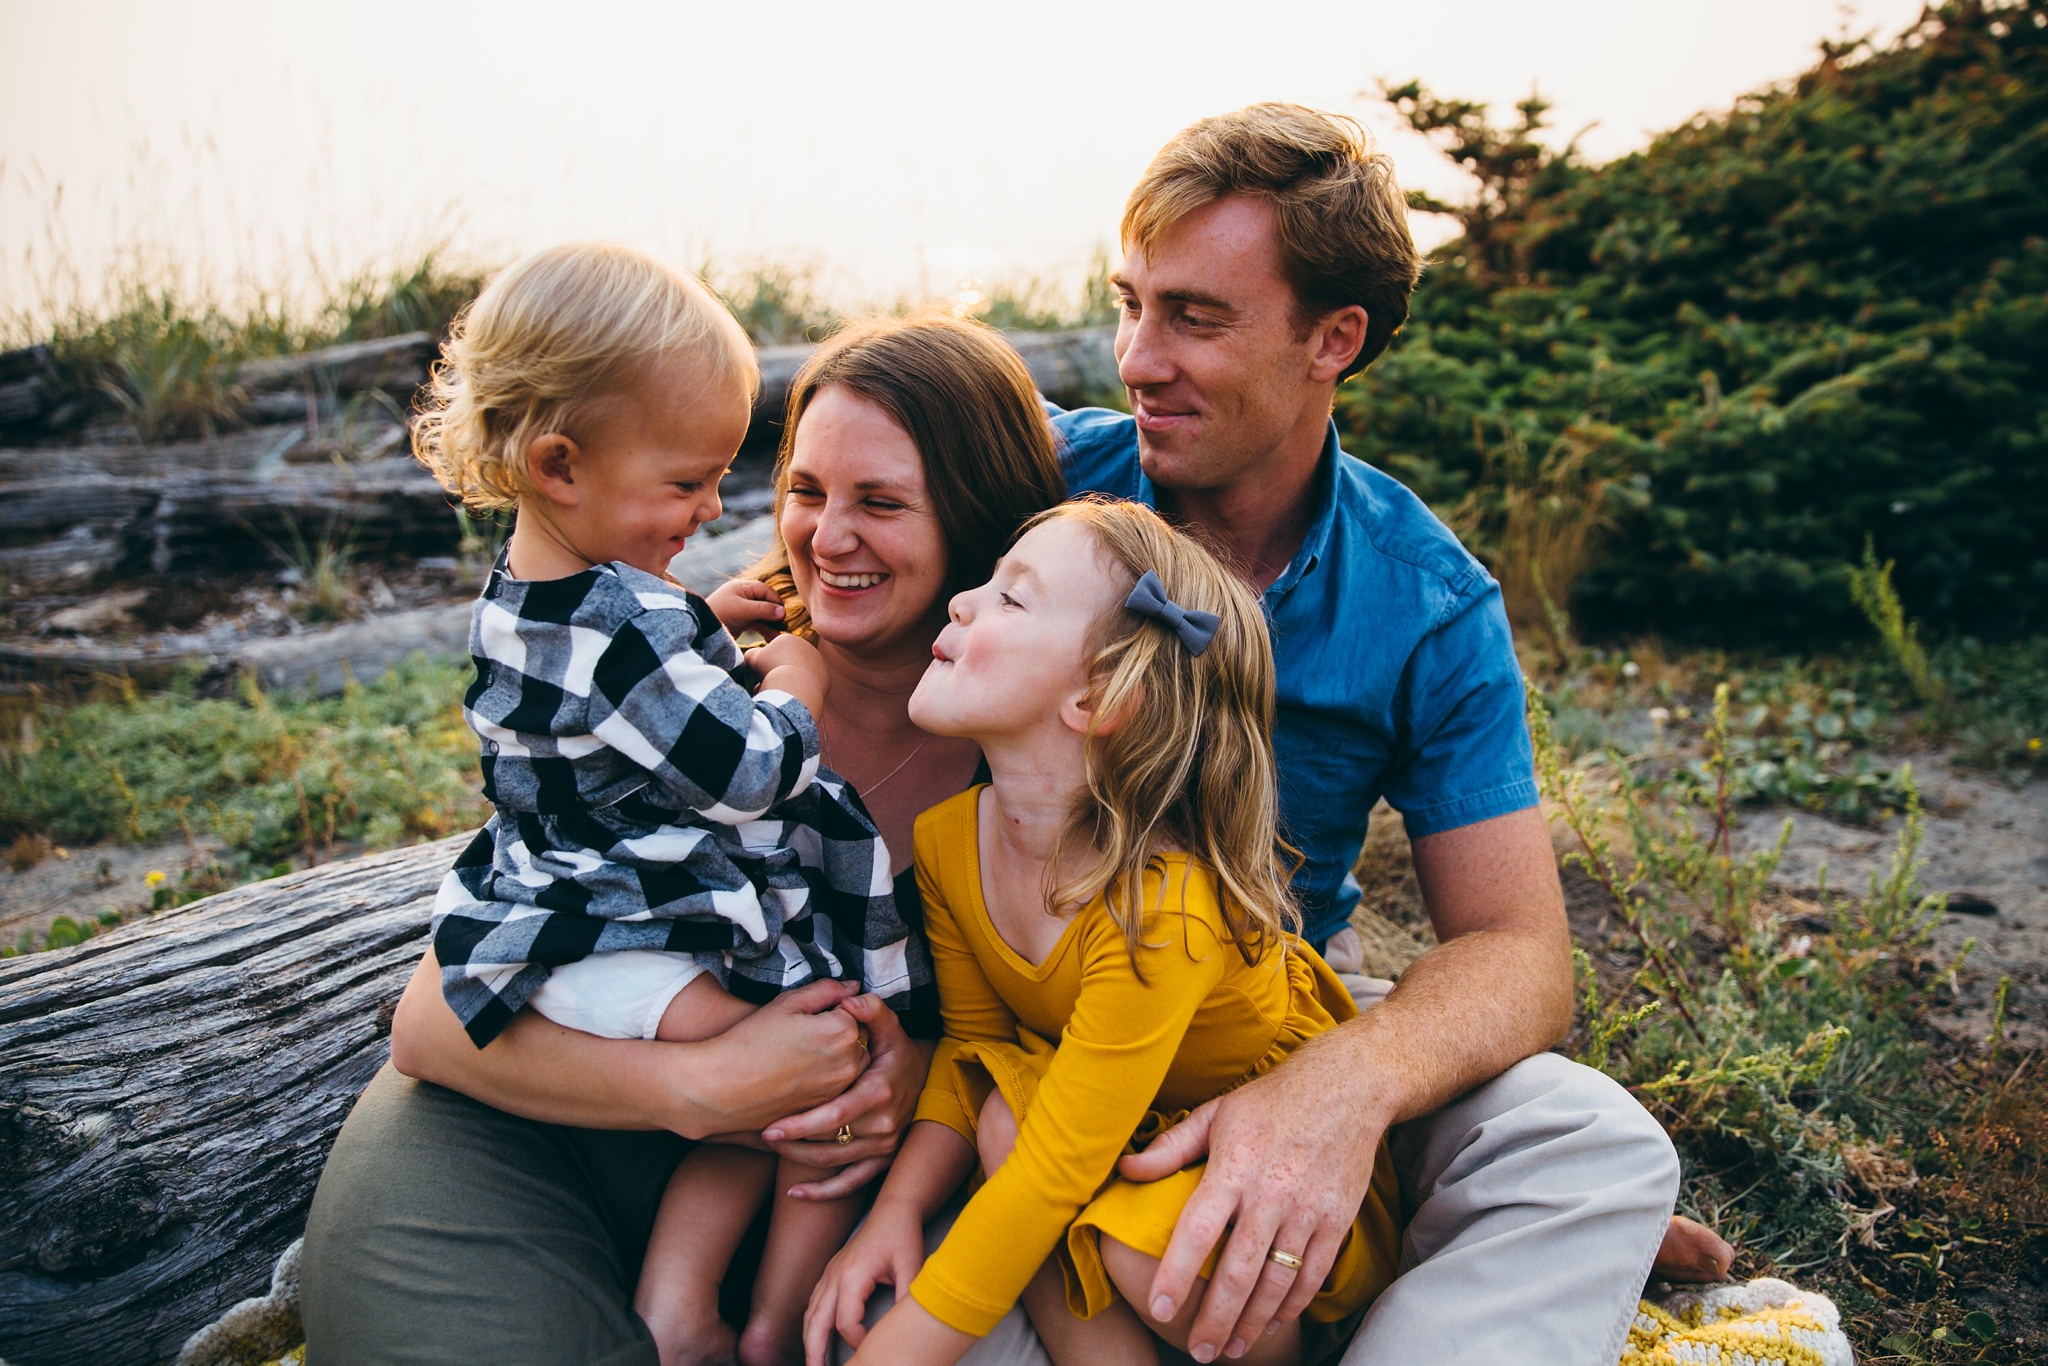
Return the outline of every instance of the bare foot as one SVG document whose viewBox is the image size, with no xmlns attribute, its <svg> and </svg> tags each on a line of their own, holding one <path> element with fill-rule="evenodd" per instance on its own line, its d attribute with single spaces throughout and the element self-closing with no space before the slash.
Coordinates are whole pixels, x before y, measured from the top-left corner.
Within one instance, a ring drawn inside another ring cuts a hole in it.
<svg viewBox="0 0 2048 1366">
<path fill-rule="evenodd" d="M 738 1366 L 737 1335 L 713 1310 L 708 1319 L 675 1311 L 650 1313 L 647 1309 L 640 1309 L 641 1316 L 651 1331 L 658 1349 L 660 1366 Z"/>
<path fill-rule="evenodd" d="M 739 1337 L 738 1360 L 741 1366 L 804 1366 L 804 1353 L 800 1322 L 790 1325 L 773 1323 L 759 1316 L 753 1316 Z"/>
<path fill-rule="evenodd" d="M 1725 1279 L 1732 1264 L 1735 1249 L 1706 1226 L 1684 1216 L 1673 1216 L 1653 1264 L 1652 1275 L 1667 1280 L 1685 1282 L 1712 1282 Z"/>
</svg>

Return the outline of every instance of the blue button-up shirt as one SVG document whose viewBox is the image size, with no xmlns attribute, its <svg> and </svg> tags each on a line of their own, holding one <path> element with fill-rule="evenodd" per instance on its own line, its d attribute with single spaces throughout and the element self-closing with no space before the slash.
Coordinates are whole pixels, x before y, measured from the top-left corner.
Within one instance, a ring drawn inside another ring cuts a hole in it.
<svg viewBox="0 0 2048 1366">
<path fill-rule="evenodd" d="M 1524 709 L 1524 689 L 1497 583 L 1416 496 L 1392 478 L 1341 451 L 1333 422 L 1313 485 L 1316 513 L 1300 549 L 1262 598 L 1276 652 L 1278 701 L 1275 739 L 1283 820 L 1288 838 L 1307 858 L 1295 884 L 1308 941 L 1319 945 L 1344 926 L 1362 893 L 1350 874 L 1380 796 L 1402 813 L 1412 839 L 1535 806 L 1538 799 Z M 1135 421 L 1103 408 L 1053 414 L 1070 492 L 1098 492 L 1158 507 L 1157 490 L 1140 468 Z"/>
</svg>

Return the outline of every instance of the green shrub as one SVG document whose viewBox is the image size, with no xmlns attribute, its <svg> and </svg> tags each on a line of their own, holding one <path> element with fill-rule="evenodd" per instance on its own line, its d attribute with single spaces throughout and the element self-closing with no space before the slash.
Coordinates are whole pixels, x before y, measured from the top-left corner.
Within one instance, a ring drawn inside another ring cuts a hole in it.
<svg viewBox="0 0 2048 1366">
<path fill-rule="evenodd" d="M 1611 526 L 1603 556 L 1576 583 L 1574 615 L 1590 632 L 1807 646 L 1860 630 L 1848 583 L 1866 542 L 1902 568 L 1909 610 L 1943 629 L 1996 637 L 2048 626 L 2048 215 L 2048 16 L 2039 0 L 1941 7 L 1886 51 L 1839 46 L 1794 84 L 1747 97 L 1726 115 L 1695 120 L 1639 154 L 1587 169 L 1565 154 L 1482 174 L 1481 200 L 1463 213 L 1476 229 L 1436 253 L 1407 331 L 1383 360 L 1339 394 L 1350 449 L 1404 477 L 1439 508 L 1452 509 L 1498 482 L 1501 450 L 1530 452 L 1523 463 L 1582 461 L 1580 517 Z M 1405 87 L 1410 120 L 1469 148 L 1472 131 Z"/>
</svg>

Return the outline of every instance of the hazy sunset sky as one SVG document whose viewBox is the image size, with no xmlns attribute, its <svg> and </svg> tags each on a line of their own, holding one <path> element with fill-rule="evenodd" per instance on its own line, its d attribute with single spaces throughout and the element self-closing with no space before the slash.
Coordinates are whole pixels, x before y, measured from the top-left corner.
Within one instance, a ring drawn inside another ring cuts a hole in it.
<svg viewBox="0 0 2048 1366">
<path fill-rule="evenodd" d="M 18 311 L 68 269 L 89 292 L 116 248 L 157 251 L 219 285 L 240 277 L 281 289 L 443 242 L 483 263 L 570 236 L 621 238 L 691 266 L 785 262 L 814 268 L 825 293 L 848 305 L 948 293 L 966 281 L 1079 280 L 1092 254 L 1111 249 L 1122 198 L 1158 144 L 1194 118 L 1260 99 L 1287 99 L 1353 113 L 1384 132 L 1407 183 L 1455 196 L 1460 179 L 1365 95 L 1378 79 L 1418 77 L 1440 93 L 1510 104 L 1536 86 L 1553 101 L 1556 126 L 1599 160 L 1643 146 L 1649 135 L 1810 65 L 1820 40 L 1850 31 L 1891 37 L 1919 14 L 1919 0 L 1465 0 L 1461 3 L 1038 3 L 997 7 L 954 4 L 481 4 L 95 3 L 0 0 L 0 295 Z"/>
</svg>

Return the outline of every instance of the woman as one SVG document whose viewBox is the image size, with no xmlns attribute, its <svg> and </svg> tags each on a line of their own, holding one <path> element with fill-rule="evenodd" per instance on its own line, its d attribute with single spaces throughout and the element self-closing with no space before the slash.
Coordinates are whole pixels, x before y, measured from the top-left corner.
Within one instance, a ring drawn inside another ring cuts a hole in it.
<svg viewBox="0 0 2048 1366">
<path fill-rule="evenodd" d="M 868 1061 L 838 983 L 820 983 L 778 999 L 723 1036 L 700 1044 L 595 1039 L 523 1012 L 489 1049 L 474 1049 L 443 1000 L 431 951 L 411 979 L 392 1022 L 393 1064 L 375 1078 L 338 1136 L 308 1218 L 303 1278 L 309 1355 L 315 1362 L 653 1362 L 654 1346 L 627 1305 L 659 1196 L 688 1139 L 758 1131 L 787 1157 L 839 1171 L 812 1191 L 825 1196 L 859 1188 L 887 1165 L 918 1097 L 929 1055 L 870 997 L 849 1004 L 873 1036 Z M 890 847 L 900 905 L 915 924 L 911 831 L 916 814 L 969 786 L 981 759 L 971 742 L 925 736 L 905 712 L 955 590 L 982 582 L 1017 525 L 1060 499 L 1063 487 L 1050 433 L 1023 362 L 987 328 L 943 318 L 875 321 L 846 330 L 820 348 L 793 385 L 776 473 L 777 546 L 762 570 L 799 600 L 833 680 L 820 720 L 825 762 L 859 790 Z"/>
</svg>

